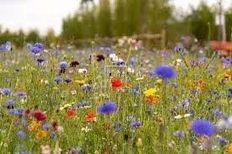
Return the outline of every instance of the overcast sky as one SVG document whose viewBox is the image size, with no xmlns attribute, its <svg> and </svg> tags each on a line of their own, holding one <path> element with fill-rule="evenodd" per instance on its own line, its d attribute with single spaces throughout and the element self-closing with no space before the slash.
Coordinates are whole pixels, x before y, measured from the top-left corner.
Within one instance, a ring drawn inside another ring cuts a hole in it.
<svg viewBox="0 0 232 154">
<path fill-rule="evenodd" d="M 80 0 L 0 0 L 0 24 L 4 28 L 8 28 L 14 31 L 20 29 L 27 31 L 30 29 L 38 29 L 42 34 L 46 33 L 48 28 L 53 28 L 57 34 L 61 32 L 62 19 L 69 14 L 74 12 L 78 7 Z M 182 9 L 185 11 L 187 11 L 190 5 L 197 6 L 201 0 L 171 0 L 171 3 L 175 5 L 179 10 Z M 232 6 L 232 0 L 223 0 L 226 7 Z M 219 0 L 205 0 L 211 5 L 215 4 Z"/>
</svg>

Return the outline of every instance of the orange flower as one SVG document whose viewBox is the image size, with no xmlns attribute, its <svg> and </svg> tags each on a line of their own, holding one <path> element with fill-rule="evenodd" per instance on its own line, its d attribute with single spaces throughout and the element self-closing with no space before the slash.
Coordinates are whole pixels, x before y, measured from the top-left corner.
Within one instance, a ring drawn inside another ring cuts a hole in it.
<svg viewBox="0 0 232 154">
<path fill-rule="evenodd" d="M 160 97 L 157 95 L 148 95 L 150 96 L 145 96 L 146 103 L 147 102 L 150 104 L 155 104 L 159 103 Z"/>
<path fill-rule="evenodd" d="M 71 107 L 72 108 L 68 108 L 65 113 L 66 115 L 66 116 L 70 117 L 74 117 L 76 114 L 76 109 L 75 109 Z"/>
<path fill-rule="evenodd" d="M 116 88 L 114 89 L 120 88 L 124 86 L 124 83 L 122 82 L 123 81 L 117 78 L 112 78 L 111 80 L 111 84 L 112 88 Z"/>
<path fill-rule="evenodd" d="M 195 83 L 196 87 L 200 89 L 201 90 L 203 90 L 205 88 L 206 84 L 203 80 L 197 80 Z"/>
<path fill-rule="evenodd" d="M 96 116 L 95 112 L 91 111 L 87 112 L 87 114 L 85 116 L 85 121 L 90 122 L 92 122 L 96 120 Z"/>
<path fill-rule="evenodd" d="M 31 122 L 28 126 L 28 130 L 30 131 L 37 130 L 40 126 L 40 122 L 39 122 L 35 120 L 31 121 Z"/>
<path fill-rule="evenodd" d="M 48 136 L 48 132 L 44 130 L 39 130 L 36 134 L 36 138 L 40 139 L 45 138 Z"/>
</svg>

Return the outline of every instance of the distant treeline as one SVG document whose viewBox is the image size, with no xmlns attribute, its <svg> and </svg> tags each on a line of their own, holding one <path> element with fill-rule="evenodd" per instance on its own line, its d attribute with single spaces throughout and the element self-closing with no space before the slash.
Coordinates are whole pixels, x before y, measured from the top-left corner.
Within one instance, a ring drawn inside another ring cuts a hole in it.
<svg viewBox="0 0 232 154">
<path fill-rule="evenodd" d="M 11 40 L 16 46 L 20 46 L 27 42 L 31 42 L 42 41 L 47 43 L 47 44 L 67 41 L 68 42 L 72 42 L 83 39 L 102 38 L 124 36 L 130 36 L 136 34 L 141 34 L 145 33 L 154 34 L 159 33 L 164 29 L 167 33 L 167 37 L 168 41 L 176 41 L 183 35 L 187 35 L 195 37 L 201 41 L 214 40 L 218 40 L 218 26 L 215 24 L 216 8 L 211 8 L 203 2 L 195 9 L 193 7 L 190 14 L 184 15 L 176 15 L 179 11 L 169 4 L 167 0 L 101 0 L 97 3 L 93 0 L 82 0 L 80 7 L 75 13 L 63 19 L 62 30 L 61 34 L 56 37 L 51 29 L 45 37 L 41 37 L 37 31 L 32 31 L 25 35 L 23 31 L 12 33 L 7 30 L 2 32 L 0 30 L 0 42 Z M 232 8 L 225 11 L 226 30 L 227 38 L 228 42 L 232 37 Z"/>
</svg>

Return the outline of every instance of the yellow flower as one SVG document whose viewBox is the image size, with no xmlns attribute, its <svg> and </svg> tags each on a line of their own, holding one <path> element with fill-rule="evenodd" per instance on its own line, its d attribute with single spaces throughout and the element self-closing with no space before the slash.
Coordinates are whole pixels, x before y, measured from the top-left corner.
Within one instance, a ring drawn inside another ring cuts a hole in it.
<svg viewBox="0 0 232 154">
<path fill-rule="evenodd" d="M 61 107 L 60 106 L 60 110 L 62 110 L 72 106 L 72 104 L 66 104 Z"/>
<path fill-rule="evenodd" d="M 144 91 L 143 94 L 147 97 L 155 94 L 157 91 L 155 88 L 151 88 L 149 89 Z"/>
<path fill-rule="evenodd" d="M 40 123 L 34 120 L 28 125 L 28 130 L 31 131 L 36 130 L 40 127 Z"/>
<path fill-rule="evenodd" d="M 85 82 L 85 80 L 75 80 L 75 83 L 82 84 L 86 83 Z"/>
<path fill-rule="evenodd" d="M 48 136 L 48 132 L 44 130 L 39 130 L 36 134 L 36 138 L 39 139 L 46 138 Z"/>
</svg>

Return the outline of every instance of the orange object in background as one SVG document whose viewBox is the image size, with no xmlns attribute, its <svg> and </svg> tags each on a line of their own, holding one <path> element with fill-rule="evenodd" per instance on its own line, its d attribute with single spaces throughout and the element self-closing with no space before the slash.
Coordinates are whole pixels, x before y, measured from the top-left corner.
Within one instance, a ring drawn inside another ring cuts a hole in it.
<svg viewBox="0 0 232 154">
<path fill-rule="evenodd" d="M 221 56 L 232 56 L 232 42 L 215 41 L 211 41 L 210 44 L 210 46 L 212 49 L 219 50 L 220 57 Z"/>
</svg>

